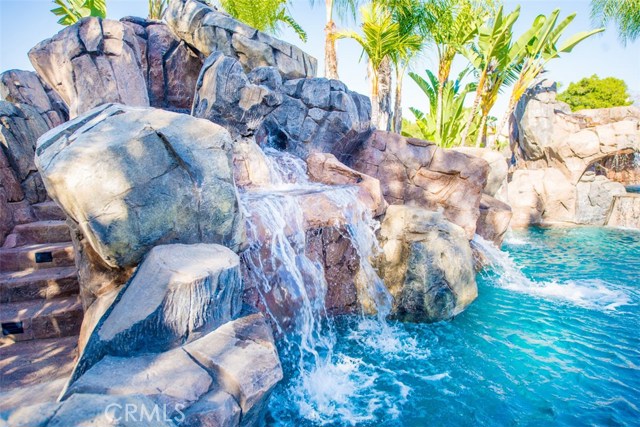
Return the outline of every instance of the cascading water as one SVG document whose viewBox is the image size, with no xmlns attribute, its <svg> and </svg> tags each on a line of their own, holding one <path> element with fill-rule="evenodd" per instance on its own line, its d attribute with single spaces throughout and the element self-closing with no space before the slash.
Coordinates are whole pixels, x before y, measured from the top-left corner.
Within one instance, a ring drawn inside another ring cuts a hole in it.
<svg viewBox="0 0 640 427">
<path fill-rule="evenodd" d="M 336 227 L 350 240 L 357 253 L 359 264 L 357 282 L 361 285 L 358 297 L 363 305 L 374 308 L 381 320 L 389 314 L 392 301 L 391 297 L 369 261 L 380 250 L 375 235 L 377 224 L 366 207 L 358 199 L 357 188 L 350 186 L 331 186 L 310 182 L 306 172 L 306 165 L 302 160 L 287 153 L 267 148 L 265 152 L 271 178 L 269 185 L 245 190 L 240 194 L 247 219 L 250 249 L 243 255 L 247 278 L 259 295 L 259 303 L 269 315 L 281 339 L 283 358 L 288 376 L 294 379 L 283 392 L 287 399 L 273 399 L 279 405 L 293 405 L 296 412 L 306 419 L 316 422 L 333 419 L 336 411 L 348 411 L 343 404 L 349 398 L 348 394 L 361 385 L 349 376 L 351 360 L 335 356 L 336 335 L 333 321 L 327 314 L 325 303 L 328 287 L 322 263 L 312 259 L 307 253 L 307 233 L 304 207 L 300 203 L 308 194 L 315 198 L 324 197 L 335 210 Z"/>
</svg>

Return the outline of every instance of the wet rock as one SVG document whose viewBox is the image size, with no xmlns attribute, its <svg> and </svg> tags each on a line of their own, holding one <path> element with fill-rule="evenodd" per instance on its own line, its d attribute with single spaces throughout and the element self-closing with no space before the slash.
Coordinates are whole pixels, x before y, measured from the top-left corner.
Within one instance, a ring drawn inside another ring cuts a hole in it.
<svg viewBox="0 0 640 427">
<path fill-rule="evenodd" d="M 240 139 L 236 144 L 233 157 L 235 182 L 238 187 L 262 187 L 270 184 L 272 178 L 267 159 L 264 153 L 256 143 L 251 139 Z"/>
<path fill-rule="evenodd" d="M 143 74 L 146 82 L 150 105 L 157 108 L 161 108 L 175 111 L 188 112 L 191 108 L 197 80 L 203 61 L 198 53 L 193 50 L 183 41 L 175 37 L 167 25 L 160 21 L 149 20 L 135 17 L 126 17 L 120 20 L 125 26 L 132 29 L 141 54 L 141 62 Z"/>
<path fill-rule="evenodd" d="M 512 210 L 510 206 L 488 195 L 483 194 L 480 205 L 480 216 L 477 223 L 476 233 L 485 239 L 493 242 L 496 246 L 500 247 L 507 231 L 508 231 L 512 216 Z"/>
<path fill-rule="evenodd" d="M 9 102 L 0 101 L 0 148 L 3 152 L 21 187 L 25 199 L 31 204 L 46 201 L 47 194 L 40 175 L 34 161 L 34 155 L 37 139 L 50 129 L 48 124 L 34 107 L 22 104 L 16 105 Z M 18 201 L 19 194 L 14 185 L 4 181 L 2 185 L 8 193 L 11 201 Z"/>
<path fill-rule="evenodd" d="M 73 118 L 99 105 L 110 102 L 116 102 L 134 106 L 149 106 L 149 100 L 142 65 L 141 55 L 134 33 L 130 27 L 118 21 L 89 17 L 65 28 L 51 38 L 41 42 L 29 51 L 29 57 L 39 76 L 60 95 L 62 99 L 69 107 L 69 116 Z"/>
<path fill-rule="evenodd" d="M 481 159 L 451 150 L 445 150 L 426 142 L 386 132 L 376 131 L 360 146 L 334 154 L 346 164 L 356 170 L 378 179 L 381 183 L 384 197 L 390 204 L 409 204 L 430 210 L 442 210 L 445 218 L 464 229 L 469 240 L 473 238 L 479 214 L 480 201 L 489 171 L 488 163 Z"/>
<path fill-rule="evenodd" d="M 477 289 L 471 248 L 463 230 L 458 226 L 445 220 L 441 214 L 414 207 L 395 205 L 391 205 L 387 210 L 380 233 L 384 255 L 380 263 L 381 276 L 394 298 L 393 316 L 403 321 L 422 322 L 434 322 L 452 318 L 464 310 L 477 296 Z"/>
<path fill-rule="evenodd" d="M 20 407 L 6 412 L 0 413 L 0 424 L 3 420 L 6 424 L 1 424 L 13 427 L 46 427 L 48 423 L 58 410 L 61 404 L 57 402 L 47 402 L 38 404 Z"/>
<path fill-rule="evenodd" d="M 616 197 L 626 195 L 625 187 L 619 183 L 611 181 L 607 178 L 601 175 L 595 176 L 591 172 L 587 172 L 581 181 L 577 184 L 576 213 L 576 223 L 604 226 L 606 223 Z"/>
<path fill-rule="evenodd" d="M 179 425 L 182 427 L 234 427 L 240 424 L 241 409 L 233 396 L 225 391 L 218 389 L 214 389 L 202 397 L 185 411 L 185 420 Z"/>
<path fill-rule="evenodd" d="M 38 145 L 36 160 L 50 194 L 74 221 L 103 264 L 110 268 L 124 268 L 136 266 L 151 247 L 171 243 L 219 243 L 238 251 L 244 243 L 244 224 L 233 180 L 232 158 L 233 144 L 228 133 L 217 125 L 185 115 L 148 108 L 137 108 L 118 105 L 104 105 L 54 130 L 41 138 Z"/>
<path fill-rule="evenodd" d="M 261 314 L 253 314 L 228 323 L 202 338 L 184 346 L 184 351 L 208 371 L 224 391 L 232 395 L 239 404 L 242 411 L 241 424 L 246 425 L 255 425 L 263 415 L 269 397 L 273 388 L 283 377 L 281 365 L 270 328 Z"/>
<path fill-rule="evenodd" d="M 338 155 L 358 145 L 371 134 L 371 105 L 368 98 L 355 92 L 349 91 L 342 82 L 319 78 L 286 81 L 283 88 L 286 95 L 282 103 L 270 114 L 265 119 L 255 138 L 259 144 L 269 146 L 292 153 L 305 160 L 311 152 L 323 152 Z"/>
<path fill-rule="evenodd" d="M 192 114 L 196 117 L 205 118 L 226 128 L 235 137 L 253 135 L 266 116 L 282 103 L 282 79 L 274 67 L 257 68 L 247 75 L 238 61 L 219 52 L 216 52 L 206 59 L 198 80 Z"/>
<path fill-rule="evenodd" d="M 227 248 L 217 245 L 199 244 L 189 245 L 176 244 L 157 246 L 151 250 L 128 283 L 119 292 L 113 302 L 91 329 L 89 337 L 69 382 L 74 382 L 106 355 L 123 357 L 152 352 L 162 352 L 194 340 L 239 315 L 241 309 L 243 288 L 239 268 L 239 257 Z M 97 307 L 107 305 L 102 298 L 92 305 L 90 310 L 103 311 Z"/>
<path fill-rule="evenodd" d="M 42 116 L 50 129 L 61 124 L 68 120 L 69 116 L 67 106 L 57 93 L 41 80 L 36 73 L 30 71 L 18 70 L 9 70 L 0 74 L 0 97 L 5 100 L 17 104 L 25 104 L 34 107 Z"/>
<path fill-rule="evenodd" d="M 354 185 L 358 187 L 358 195 L 360 200 L 370 211 L 373 217 L 377 217 L 385 213 L 387 204 L 383 197 L 380 182 L 376 179 L 354 170 L 339 162 L 336 157 L 331 154 L 323 153 L 313 153 L 307 159 L 308 173 L 312 181 L 318 182 L 329 185 Z"/>
<path fill-rule="evenodd" d="M 303 52 L 297 47 L 256 30 L 242 23 L 206 4 L 195 0 L 176 0 L 170 2 L 164 17 L 168 25 L 175 35 L 206 57 L 217 51 L 238 60 L 247 73 L 257 67 L 269 66 L 276 67 L 282 76 L 287 79 L 310 77 L 316 76 L 317 60 Z"/>
</svg>

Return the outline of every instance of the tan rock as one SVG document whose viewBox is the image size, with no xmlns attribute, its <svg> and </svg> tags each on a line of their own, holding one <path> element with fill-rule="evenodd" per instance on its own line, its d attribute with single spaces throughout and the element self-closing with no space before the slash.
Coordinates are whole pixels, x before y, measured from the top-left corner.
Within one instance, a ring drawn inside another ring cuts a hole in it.
<svg viewBox="0 0 640 427">
<path fill-rule="evenodd" d="M 510 206 L 488 195 L 483 194 L 480 205 L 480 216 L 477 224 L 476 233 L 485 239 L 494 242 L 498 247 L 500 246 L 507 231 L 508 231 L 512 216 L 512 210 Z"/>
<path fill-rule="evenodd" d="M 627 228 L 640 229 L 640 195 L 636 194 L 628 194 L 621 196 L 616 196 L 614 200 L 610 216 L 607 220 L 606 225 L 610 226 Z"/>
</svg>

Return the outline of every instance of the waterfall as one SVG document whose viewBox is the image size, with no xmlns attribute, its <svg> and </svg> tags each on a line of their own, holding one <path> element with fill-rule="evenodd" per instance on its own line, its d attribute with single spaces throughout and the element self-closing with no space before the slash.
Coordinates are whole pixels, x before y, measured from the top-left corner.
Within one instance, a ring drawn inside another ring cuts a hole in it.
<svg viewBox="0 0 640 427">
<path fill-rule="evenodd" d="M 316 421 L 325 414 L 330 415 L 333 401 L 340 398 L 332 382 L 341 382 L 343 388 L 350 384 L 348 376 L 337 379 L 345 361 L 334 354 L 336 338 L 334 321 L 327 315 L 325 303 L 328 287 L 323 264 L 308 254 L 308 231 L 305 222 L 305 210 L 315 208 L 303 205 L 304 201 L 326 200 L 332 211 L 330 216 L 338 220 L 335 226 L 351 242 L 360 261 L 356 279 L 360 304 L 374 308 L 380 320 L 386 318 L 391 308 L 392 298 L 370 262 L 380 249 L 375 234 L 378 224 L 364 204 L 359 201 L 356 186 L 330 186 L 312 182 L 308 179 L 305 162 L 290 154 L 268 148 L 264 150 L 272 182 L 259 188 L 244 189 L 240 195 L 247 222 L 247 235 L 250 247 L 242 256 L 245 269 L 245 282 L 256 294 L 257 304 L 270 318 L 280 339 L 282 356 L 288 376 L 295 379 L 285 392 L 287 404 L 297 405 L 296 411 L 308 419 Z"/>
<path fill-rule="evenodd" d="M 525 293 L 535 297 L 563 303 L 567 303 L 591 309 L 604 310 L 613 310 L 617 307 L 629 303 L 630 298 L 626 290 L 620 289 L 609 283 L 599 280 L 582 279 L 564 282 L 552 280 L 540 282 L 532 280 L 527 276 L 507 252 L 502 251 L 492 243 L 475 234 L 472 244 L 481 254 L 481 262 L 487 266 L 483 274 L 490 274 L 493 283 L 502 288 L 517 292 Z M 528 244 L 530 243 L 515 240 L 515 244 Z"/>
</svg>

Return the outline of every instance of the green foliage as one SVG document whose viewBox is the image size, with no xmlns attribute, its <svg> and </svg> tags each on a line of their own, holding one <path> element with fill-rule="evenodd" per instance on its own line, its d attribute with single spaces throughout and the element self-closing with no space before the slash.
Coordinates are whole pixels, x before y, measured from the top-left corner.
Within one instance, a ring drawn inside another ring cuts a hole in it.
<svg viewBox="0 0 640 427">
<path fill-rule="evenodd" d="M 107 13 L 106 0 L 53 0 L 53 3 L 58 6 L 50 11 L 61 19 L 57 20 L 59 24 L 67 26 L 75 23 L 82 18 L 91 16 L 105 18 Z"/>
<path fill-rule="evenodd" d="M 640 0 L 591 0 L 591 10 L 592 19 L 597 26 L 605 26 L 611 23 L 615 24 L 621 40 L 625 45 L 627 41 L 633 41 L 640 37 Z"/>
<path fill-rule="evenodd" d="M 220 0 L 220 4 L 225 11 L 235 18 L 254 28 L 266 32 L 277 33 L 280 24 L 284 24 L 292 28 L 303 42 L 307 40 L 307 34 L 293 18 L 289 14 L 287 10 L 287 0 Z"/>
<path fill-rule="evenodd" d="M 627 90 L 627 86 L 623 80 L 613 77 L 599 78 L 596 74 L 590 77 L 586 77 L 575 83 L 571 83 L 566 90 L 558 95 L 558 99 L 570 105 L 572 111 L 576 111 L 584 109 L 606 108 L 631 105 L 630 96 Z"/>
<path fill-rule="evenodd" d="M 418 135 L 414 128 L 412 136 L 435 142 L 439 146 L 447 148 L 461 145 L 461 135 L 466 122 L 468 109 L 464 107 L 464 102 L 467 95 L 475 90 L 475 83 L 468 83 L 463 85 L 462 81 L 469 71 L 465 69 L 455 81 L 447 81 L 440 91 L 438 78 L 430 70 L 426 70 L 426 79 L 414 73 L 409 73 L 409 75 L 421 89 L 429 101 L 429 111 L 425 113 L 415 108 L 410 108 L 416 119 L 415 126 L 420 133 Z M 442 111 L 441 124 L 439 127 L 439 122 L 437 117 L 439 96 L 441 94 Z M 471 129 L 471 133 L 475 134 L 478 128 L 476 120 Z"/>
<path fill-rule="evenodd" d="M 159 20 L 161 19 L 168 4 L 168 0 L 148 0 L 149 9 L 148 19 Z"/>
</svg>

